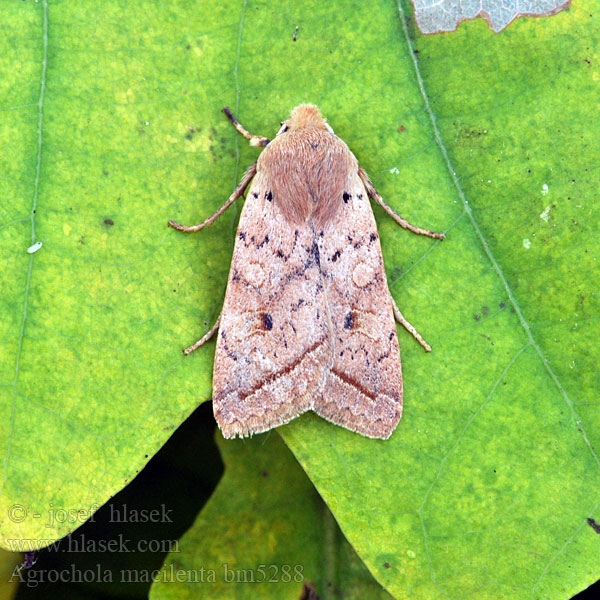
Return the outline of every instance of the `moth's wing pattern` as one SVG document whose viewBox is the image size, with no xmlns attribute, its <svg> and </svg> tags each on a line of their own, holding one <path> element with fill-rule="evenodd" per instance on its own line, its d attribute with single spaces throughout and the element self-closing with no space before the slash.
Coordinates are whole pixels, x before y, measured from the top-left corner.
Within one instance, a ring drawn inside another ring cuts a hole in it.
<svg viewBox="0 0 600 600">
<path fill-rule="evenodd" d="M 216 419 L 225 437 L 245 436 L 265 431 L 282 424 L 309 409 L 324 383 L 325 367 L 331 356 L 329 332 L 323 309 L 324 298 L 313 232 L 309 224 L 295 225 L 285 219 L 275 201 L 266 174 L 259 170 L 252 183 L 240 218 L 218 336 L 213 379 L 213 407 Z"/>
<path fill-rule="evenodd" d="M 321 267 L 325 283 L 327 303 L 331 319 L 333 364 L 327 375 L 322 395 L 315 400 L 314 411 L 330 421 L 369 437 L 389 438 L 402 414 L 402 379 L 399 349 L 391 299 L 386 277 L 376 224 L 367 193 L 355 170 L 348 176 L 348 189 L 339 200 L 340 206 L 334 218 L 329 222 L 324 237 L 318 238 Z"/>
</svg>

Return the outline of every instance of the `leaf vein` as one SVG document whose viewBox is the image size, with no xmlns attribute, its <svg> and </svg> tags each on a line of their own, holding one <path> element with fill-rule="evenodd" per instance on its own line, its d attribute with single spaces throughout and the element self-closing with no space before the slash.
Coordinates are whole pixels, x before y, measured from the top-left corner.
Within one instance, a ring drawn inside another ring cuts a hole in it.
<svg viewBox="0 0 600 600">
<path fill-rule="evenodd" d="M 43 42 L 42 65 L 40 84 L 40 94 L 38 102 L 38 136 L 36 166 L 32 207 L 30 216 L 31 224 L 31 244 L 35 243 L 35 220 L 41 168 L 43 108 L 46 83 L 46 78 L 48 47 L 48 2 L 43 0 Z M 16 413 L 16 405 L 18 394 L 18 381 L 20 366 L 20 361 L 23 343 L 25 327 L 27 317 L 28 301 L 33 266 L 34 254 L 30 254 L 24 296 L 22 317 L 15 361 L 15 375 L 12 383 L 13 389 L 13 396 L 11 406 L 9 429 L 7 439 L 7 446 L 3 469 L 2 483 L 0 485 L 0 498 L 2 495 L 8 474 L 8 468 L 12 447 L 12 443 Z"/>
<path fill-rule="evenodd" d="M 418 86 L 423 100 L 425 110 L 430 119 L 436 142 L 440 150 L 458 195 L 462 202 L 466 213 L 488 259 L 506 291 L 509 300 L 512 305 L 531 346 L 535 349 L 543 365 L 570 411 L 573 420 L 598 467 L 600 467 L 600 459 L 589 439 L 574 404 L 549 363 L 541 348 L 533 336 L 530 326 L 524 315 L 504 274 L 477 222 L 452 164 L 428 96 L 410 37 L 401 0 L 397 0 L 397 4 L 403 32 L 408 46 L 409 54 L 413 64 Z"/>
</svg>

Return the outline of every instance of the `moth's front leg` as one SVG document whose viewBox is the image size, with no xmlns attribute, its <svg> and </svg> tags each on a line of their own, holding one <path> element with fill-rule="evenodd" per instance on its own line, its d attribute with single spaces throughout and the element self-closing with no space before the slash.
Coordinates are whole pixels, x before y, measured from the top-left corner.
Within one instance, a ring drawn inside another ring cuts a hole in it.
<svg viewBox="0 0 600 600">
<path fill-rule="evenodd" d="M 425 341 L 412 324 L 405 319 L 398 307 L 390 292 L 390 296 L 392 303 L 394 316 L 398 323 L 402 325 L 416 340 L 427 352 L 431 352 L 431 346 Z"/>
<path fill-rule="evenodd" d="M 220 314 L 216 322 L 210 330 L 201 338 L 197 341 L 191 346 L 183 350 L 184 355 L 188 355 L 195 350 L 211 339 L 218 330 L 221 318 Z"/>
<path fill-rule="evenodd" d="M 443 240 L 446 236 L 442 233 L 436 233 L 426 229 L 415 226 L 410 223 L 395 212 L 383 199 L 379 193 L 378 193 L 363 167 L 359 167 L 358 174 L 364 185 L 369 197 L 379 204 L 385 211 L 389 215 L 402 227 L 416 234 L 422 235 L 433 238 Z"/>
<path fill-rule="evenodd" d="M 249 140 L 251 146 L 264 146 L 269 145 L 270 139 L 263 136 L 259 136 L 252 134 L 245 129 L 234 116 L 231 112 L 228 107 L 224 107 L 222 110 L 229 119 L 238 132 L 242 134 L 245 138 Z"/>
<path fill-rule="evenodd" d="M 210 225 L 218 219 L 235 201 L 243 195 L 247 187 L 255 175 L 257 170 L 256 162 L 250 165 L 239 184 L 235 189 L 225 204 L 218 209 L 213 215 L 201 223 L 193 226 L 184 226 L 172 220 L 168 221 L 168 225 L 180 231 L 187 233 L 200 231 L 202 229 Z"/>
</svg>

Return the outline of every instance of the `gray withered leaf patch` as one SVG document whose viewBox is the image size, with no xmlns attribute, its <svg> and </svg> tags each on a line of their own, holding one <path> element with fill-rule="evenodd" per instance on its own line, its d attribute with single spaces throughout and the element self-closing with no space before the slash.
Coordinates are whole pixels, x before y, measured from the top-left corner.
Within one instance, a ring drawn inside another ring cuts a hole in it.
<svg viewBox="0 0 600 600">
<path fill-rule="evenodd" d="M 415 8 L 415 20 L 421 32 L 427 34 L 454 31 L 462 21 L 480 17 L 485 19 L 493 31 L 500 32 L 510 24 L 515 19 L 522 16 L 548 16 L 558 13 L 569 6 L 571 0 L 515 0 L 508 2 L 501 0 L 468 0 L 464 1 L 448 0 L 411 0 Z"/>
</svg>

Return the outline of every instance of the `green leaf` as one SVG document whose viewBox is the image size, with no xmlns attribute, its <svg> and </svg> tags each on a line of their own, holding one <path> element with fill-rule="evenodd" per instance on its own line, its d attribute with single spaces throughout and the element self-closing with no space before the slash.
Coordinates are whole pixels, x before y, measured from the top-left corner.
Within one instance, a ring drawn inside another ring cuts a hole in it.
<svg viewBox="0 0 600 600">
<path fill-rule="evenodd" d="M 596 580 L 600 573 L 599 537 L 586 518 L 599 515 L 599 421 L 597 408 L 598 316 L 598 126 L 595 115 L 598 72 L 589 40 L 599 38 L 588 11 L 577 8 L 548 20 L 516 22 L 502 37 L 487 32 L 483 23 L 464 24 L 455 36 L 415 38 L 400 4 L 401 21 L 395 54 L 405 80 L 398 120 L 404 145 L 395 158 L 378 152 L 380 186 L 388 198 L 399 185 L 406 199 L 401 211 L 420 224 L 436 226 L 442 217 L 448 236 L 442 245 L 387 232 L 394 225 L 383 222 L 383 244 L 392 290 L 402 310 L 435 349 L 426 357 L 407 335 L 403 348 L 405 407 L 403 420 L 389 442 L 366 441 L 311 417 L 283 429 L 281 433 L 319 489 L 352 544 L 381 583 L 395 596 L 415 598 L 567 598 Z M 442 215 L 432 223 L 426 216 L 431 203 Z M 399 169 L 396 181 L 386 166 Z"/>
<path fill-rule="evenodd" d="M 567 598 L 600 576 L 599 537 L 586 518 L 599 520 L 598 290 L 598 30 L 589 7 L 579 4 L 550 19 L 521 19 L 497 37 L 481 22 L 464 23 L 454 35 L 423 37 L 415 31 L 405 5 L 383 2 L 326 4 L 310 0 L 288 5 L 208 2 L 150 3 L 143 9 L 108 0 L 99 12 L 87 2 L 2 3 L 0 13 L 0 251 L 2 272 L 0 298 L 0 537 L 7 548 L 14 537 L 48 541 L 73 530 L 86 515 L 127 483 L 197 404 L 210 397 L 212 344 L 183 360 L 179 350 L 201 336 L 219 315 L 239 206 L 201 234 L 188 237 L 166 228 L 168 218 L 197 223 L 220 206 L 258 150 L 247 147 L 219 112 L 228 104 L 246 127 L 257 134 L 272 135 L 293 106 L 306 100 L 318 103 L 338 134 L 346 140 L 386 200 L 412 223 L 448 232 L 443 244 L 410 236 L 376 210 L 390 287 L 403 313 L 435 348 L 428 356 L 402 331 L 405 416 L 389 442 L 367 440 L 307 414 L 281 431 L 332 511 L 345 535 L 378 580 L 395 596 L 415 598 Z M 48 512 L 83 510 L 46 528 Z M 44 244 L 34 255 L 25 251 L 37 240 Z"/>
<path fill-rule="evenodd" d="M 333 596 L 349 600 L 363 598 L 386 600 L 392 598 L 374 580 L 343 537 L 331 514 L 306 476 L 278 435 L 269 433 L 247 440 L 226 441 L 218 434 L 217 441 L 226 465 L 224 477 L 193 525 L 169 555 L 152 588 L 151 596 L 153 600 L 173 598 L 268 598 L 297 600 L 300 596 L 304 582 L 312 582 L 318 595 L 322 598 Z"/>
</svg>

